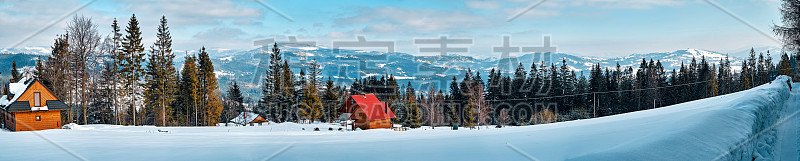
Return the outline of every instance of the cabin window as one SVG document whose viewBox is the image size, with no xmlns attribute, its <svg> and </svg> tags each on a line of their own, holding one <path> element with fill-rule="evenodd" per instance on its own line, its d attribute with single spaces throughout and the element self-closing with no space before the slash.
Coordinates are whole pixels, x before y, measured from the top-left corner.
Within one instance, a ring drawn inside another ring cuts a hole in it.
<svg viewBox="0 0 800 161">
<path fill-rule="evenodd" d="M 39 92 L 35 92 L 34 95 L 35 99 L 34 97 L 34 107 L 41 107 L 41 101 L 40 94 Z"/>
<path fill-rule="evenodd" d="M 37 116 L 35 117 L 36 121 L 41 121 L 41 116 Z"/>
</svg>

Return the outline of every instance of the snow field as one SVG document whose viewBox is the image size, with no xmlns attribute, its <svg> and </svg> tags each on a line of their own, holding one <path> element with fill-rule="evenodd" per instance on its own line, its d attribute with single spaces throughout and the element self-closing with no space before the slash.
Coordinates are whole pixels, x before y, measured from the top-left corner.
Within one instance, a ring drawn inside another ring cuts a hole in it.
<svg viewBox="0 0 800 161">
<path fill-rule="evenodd" d="M 528 156 L 538 160 L 751 160 L 772 160 L 775 155 L 792 154 L 782 150 L 791 149 L 795 152 L 797 148 L 776 148 L 777 144 L 790 140 L 793 135 L 778 135 L 777 129 L 769 128 L 786 115 L 787 107 L 797 108 L 793 100 L 798 100 L 798 95 L 790 94 L 785 77 L 780 77 L 771 83 L 746 91 L 654 109 L 598 118 L 530 126 L 497 128 L 484 126 L 481 130 L 462 128 L 456 131 L 445 127 L 427 127 L 405 131 L 395 131 L 384 129 L 342 132 L 337 130 L 340 126 L 326 123 L 308 124 L 285 123 L 242 127 L 172 127 L 100 125 L 72 125 L 71 129 L 58 129 L 35 132 L 0 132 L 0 160 L 80 160 L 72 154 L 91 160 L 263 160 L 273 156 L 272 160 L 528 160 Z M 74 153 L 67 152 L 47 140 L 52 142 Z M 317 126 L 322 131 L 312 131 Z M 327 131 L 330 126 L 335 131 Z"/>
</svg>

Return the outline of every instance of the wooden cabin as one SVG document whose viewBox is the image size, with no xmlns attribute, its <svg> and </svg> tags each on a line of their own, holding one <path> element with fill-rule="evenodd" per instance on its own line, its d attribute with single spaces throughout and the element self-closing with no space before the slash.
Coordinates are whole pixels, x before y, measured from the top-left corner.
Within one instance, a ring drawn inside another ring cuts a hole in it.
<svg viewBox="0 0 800 161">
<path fill-rule="evenodd" d="M 237 124 L 247 126 L 249 123 L 249 126 L 254 126 L 255 124 L 262 125 L 263 123 L 269 121 L 262 117 L 258 114 L 250 112 L 242 112 L 235 118 L 229 121 Z"/>
<path fill-rule="evenodd" d="M 340 110 L 340 112 L 349 113 L 349 119 L 353 121 L 354 119 L 352 129 L 359 128 L 364 130 L 368 129 L 387 128 L 392 128 L 391 119 L 396 117 L 394 113 L 390 110 L 385 102 L 380 102 L 374 94 L 365 94 L 363 95 L 352 95 L 343 105 Z"/>
<path fill-rule="evenodd" d="M 50 129 L 58 129 L 62 126 L 61 111 L 70 109 L 67 105 L 54 96 L 54 94 L 36 79 L 30 79 L 22 78 L 18 83 L 10 83 L 5 89 L 4 95 L 0 99 L 0 111 L 5 116 L 3 121 L 5 128 L 11 131 L 32 131 Z"/>
</svg>

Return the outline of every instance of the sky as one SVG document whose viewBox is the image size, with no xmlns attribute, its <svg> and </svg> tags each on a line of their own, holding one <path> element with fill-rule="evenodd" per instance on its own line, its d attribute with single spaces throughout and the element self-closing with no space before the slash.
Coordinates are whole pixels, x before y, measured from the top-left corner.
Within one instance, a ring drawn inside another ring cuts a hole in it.
<svg viewBox="0 0 800 161">
<path fill-rule="evenodd" d="M 450 38 L 473 39 L 472 44 L 451 44 L 450 47 L 468 48 L 467 52 L 452 53 L 480 57 L 500 57 L 500 53 L 492 51 L 492 47 L 503 45 L 503 36 L 510 36 L 510 46 L 531 47 L 542 46 L 544 35 L 549 35 L 558 52 L 568 53 L 582 56 L 615 57 L 638 53 L 665 52 L 688 48 L 693 48 L 724 52 L 734 52 L 744 48 L 781 45 L 761 32 L 774 36 L 770 26 L 780 23 L 779 7 L 781 2 L 776 0 L 546 0 L 526 11 L 541 0 L 384 0 L 380 1 L 360 0 L 336 1 L 304 0 L 132 0 L 0 0 L 0 48 L 7 48 L 22 41 L 17 47 L 34 46 L 51 46 L 57 34 L 63 34 L 68 19 L 76 15 L 91 17 L 101 35 L 109 35 L 114 17 L 125 26 L 132 14 L 136 14 L 143 32 L 145 46 L 150 46 L 155 39 L 155 32 L 160 16 L 166 16 L 174 41 L 174 50 L 196 50 L 201 47 L 246 50 L 254 49 L 253 41 L 271 38 L 281 41 L 287 41 L 290 35 L 301 41 L 315 41 L 318 45 L 331 46 L 333 41 L 356 41 L 358 36 L 363 36 L 368 41 L 394 41 L 398 51 L 416 55 L 435 55 L 440 53 L 420 52 L 419 48 L 436 47 L 428 44 L 414 44 L 415 39 L 437 38 L 444 36 Z M 715 2 L 722 8 L 740 17 L 743 23 L 708 2 Z M 386 50 L 369 48 L 361 50 Z M 745 24 L 750 23 L 756 30 Z M 510 53 L 517 56 L 523 53 Z"/>
</svg>

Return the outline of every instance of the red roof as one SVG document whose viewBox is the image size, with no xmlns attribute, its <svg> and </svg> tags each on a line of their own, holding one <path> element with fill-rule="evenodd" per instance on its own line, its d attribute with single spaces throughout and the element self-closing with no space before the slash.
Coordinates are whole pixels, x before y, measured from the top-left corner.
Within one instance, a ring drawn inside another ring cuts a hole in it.
<svg viewBox="0 0 800 161">
<path fill-rule="evenodd" d="M 376 120 L 387 119 L 396 117 L 392 110 L 387 109 L 385 102 L 380 102 L 374 94 L 367 94 L 363 95 L 353 95 L 345 102 L 343 106 L 339 111 L 347 113 L 354 113 L 357 109 L 361 109 L 366 115 L 370 121 Z M 354 102 L 357 106 L 352 106 Z"/>
</svg>

